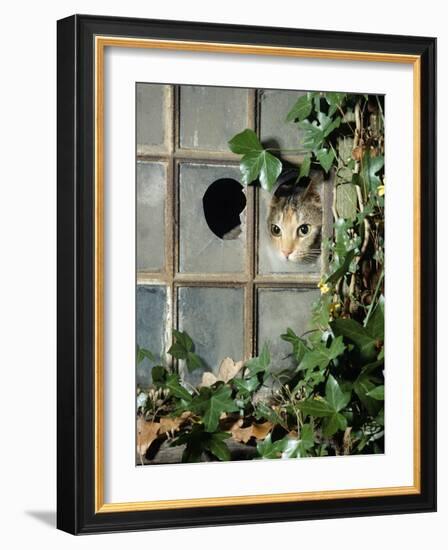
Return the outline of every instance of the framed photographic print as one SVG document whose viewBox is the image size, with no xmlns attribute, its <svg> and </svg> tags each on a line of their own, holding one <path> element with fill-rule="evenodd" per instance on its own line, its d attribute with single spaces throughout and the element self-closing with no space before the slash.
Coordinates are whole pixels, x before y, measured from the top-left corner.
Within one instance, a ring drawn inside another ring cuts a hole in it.
<svg viewBox="0 0 448 550">
<path fill-rule="evenodd" d="M 87 16 L 74 16 L 58 21 L 58 528 L 74 534 L 116 531 L 432 511 L 436 505 L 436 406 L 435 39 L 427 38 Z"/>
</svg>

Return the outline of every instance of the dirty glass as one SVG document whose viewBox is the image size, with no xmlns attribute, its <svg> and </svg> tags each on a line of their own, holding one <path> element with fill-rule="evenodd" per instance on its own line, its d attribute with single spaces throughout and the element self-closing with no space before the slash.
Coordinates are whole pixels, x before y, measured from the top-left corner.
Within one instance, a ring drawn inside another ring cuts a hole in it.
<svg viewBox="0 0 448 550">
<path fill-rule="evenodd" d="M 136 228 L 137 250 L 137 270 L 142 271 L 158 272 L 164 269 L 165 261 L 164 252 L 165 240 L 165 212 L 166 190 L 166 167 L 163 163 L 138 161 L 136 174 L 137 182 L 137 221 Z"/>
</svg>

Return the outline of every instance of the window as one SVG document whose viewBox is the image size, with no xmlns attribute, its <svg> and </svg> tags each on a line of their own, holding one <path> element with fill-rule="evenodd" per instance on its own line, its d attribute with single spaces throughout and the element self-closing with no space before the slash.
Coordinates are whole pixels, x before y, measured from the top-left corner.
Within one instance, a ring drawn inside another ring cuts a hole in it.
<svg viewBox="0 0 448 550">
<path fill-rule="evenodd" d="M 298 143 L 296 125 L 284 123 L 287 112 L 302 92 L 294 91 L 167 85 L 140 83 L 136 87 L 136 109 L 137 271 L 137 344 L 151 350 L 158 359 L 168 362 L 172 359 L 166 354 L 171 342 L 172 327 L 187 331 L 195 343 L 197 352 L 211 371 L 216 371 L 221 361 L 228 356 L 236 360 L 256 355 L 263 342 L 269 342 L 274 368 L 280 370 L 290 366 L 289 346 L 278 337 L 289 325 L 299 334 L 306 331 L 312 304 L 316 298 L 321 266 L 284 263 L 281 273 L 273 264 L 267 252 L 267 233 L 264 229 L 270 195 L 256 186 L 242 187 L 238 156 L 229 151 L 227 141 L 247 127 L 255 130 L 262 141 L 276 148 L 293 149 Z M 324 181 L 321 191 L 323 207 L 323 234 L 328 236 L 331 226 L 332 185 Z M 144 386 L 151 382 L 151 363 L 146 359 L 138 368 L 137 382 Z M 190 383 L 199 383 L 202 373 L 196 371 L 188 375 Z M 293 154 L 282 158 L 292 163 L 300 162 L 300 156 Z"/>
</svg>

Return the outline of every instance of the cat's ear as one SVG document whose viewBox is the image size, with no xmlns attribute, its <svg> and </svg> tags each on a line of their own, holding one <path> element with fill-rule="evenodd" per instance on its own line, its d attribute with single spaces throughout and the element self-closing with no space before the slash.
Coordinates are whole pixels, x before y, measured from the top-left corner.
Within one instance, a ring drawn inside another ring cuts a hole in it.
<svg viewBox="0 0 448 550">
<path fill-rule="evenodd" d="M 321 205 L 321 194 L 320 194 L 323 181 L 323 175 L 321 171 L 317 171 L 310 174 L 310 181 L 304 192 L 301 196 L 302 202 L 313 202 Z"/>
</svg>

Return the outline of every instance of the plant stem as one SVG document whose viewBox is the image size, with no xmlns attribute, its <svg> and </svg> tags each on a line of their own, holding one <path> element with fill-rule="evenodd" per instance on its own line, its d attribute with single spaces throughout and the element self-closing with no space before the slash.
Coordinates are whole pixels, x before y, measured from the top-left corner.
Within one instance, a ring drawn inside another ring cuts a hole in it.
<svg viewBox="0 0 448 550">
<path fill-rule="evenodd" d="M 366 327 L 371 316 L 377 304 L 375 302 L 378 293 L 382 283 L 384 276 L 384 269 L 382 269 L 381 273 L 376 286 L 373 297 L 363 324 L 365 328 Z"/>
</svg>

